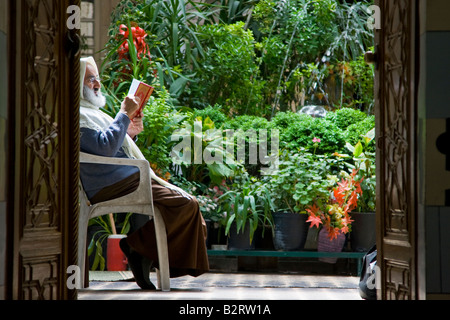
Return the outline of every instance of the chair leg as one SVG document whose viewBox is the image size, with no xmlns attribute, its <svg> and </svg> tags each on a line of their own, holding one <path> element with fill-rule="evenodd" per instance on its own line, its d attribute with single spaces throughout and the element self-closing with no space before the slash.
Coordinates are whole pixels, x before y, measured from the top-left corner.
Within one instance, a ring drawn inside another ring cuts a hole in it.
<svg viewBox="0 0 450 320">
<path fill-rule="evenodd" d="M 162 291 L 170 291 L 170 285 L 169 262 L 168 256 L 167 235 L 165 225 L 160 212 L 155 206 L 154 211 L 154 221 L 156 236 L 158 253 L 159 263 L 159 269 L 157 272 L 158 281 L 158 285 Z"/>
<path fill-rule="evenodd" d="M 80 283 L 82 288 L 88 287 L 85 281 L 86 265 L 85 267 L 86 261 L 86 250 L 87 234 L 89 210 L 85 210 L 81 205 L 78 226 L 78 258 L 77 262 L 80 272 Z"/>
<path fill-rule="evenodd" d="M 158 288 L 162 288 L 161 278 L 161 274 L 159 269 L 156 268 L 155 271 L 156 269 L 157 282 L 157 286 Z"/>
</svg>

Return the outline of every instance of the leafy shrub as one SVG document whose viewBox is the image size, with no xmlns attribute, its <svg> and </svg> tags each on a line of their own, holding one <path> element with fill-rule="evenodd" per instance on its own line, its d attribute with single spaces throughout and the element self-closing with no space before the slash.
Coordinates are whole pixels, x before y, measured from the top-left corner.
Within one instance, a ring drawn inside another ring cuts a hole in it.
<svg viewBox="0 0 450 320">
<path fill-rule="evenodd" d="M 365 134 L 375 127 L 375 116 L 369 116 L 363 120 L 353 124 L 349 125 L 345 131 L 344 134 L 345 141 L 353 145 L 359 142 Z M 375 140 L 371 140 L 369 144 L 366 147 L 366 151 L 375 152 Z"/>
<path fill-rule="evenodd" d="M 280 130 L 280 146 L 285 147 L 289 150 L 296 152 L 301 148 L 305 148 L 318 154 L 333 153 L 343 149 L 345 145 L 345 141 L 342 130 L 329 120 L 321 118 L 315 118 L 308 115 L 302 115 L 299 119 L 299 121 L 292 121 L 284 130 Z M 320 139 L 318 146 L 315 146 L 314 138 Z"/>
<path fill-rule="evenodd" d="M 216 128 L 220 128 L 227 120 L 227 116 L 223 113 L 222 108 L 220 105 L 217 104 L 213 106 L 209 106 L 204 109 L 194 109 L 194 118 L 200 117 L 205 120 L 208 116 L 214 123 Z"/>
<path fill-rule="evenodd" d="M 334 157 L 323 155 L 316 155 L 302 148 L 295 152 L 284 152 L 281 154 L 279 167 L 275 175 L 267 176 L 264 181 L 272 197 L 272 199 L 277 211 L 286 211 L 302 213 L 306 213 L 305 209 L 307 205 L 316 202 L 320 203 L 327 200 L 329 196 L 329 189 L 335 182 L 331 176 L 337 174 L 343 167 L 343 161 Z"/>
<path fill-rule="evenodd" d="M 332 122 L 338 127 L 343 130 L 346 130 L 348 126 L 357 123 L 366 119 L 367 115 L 362 111 L 350 108 L 341 108 L 333 112 L 329 112 L 326 117 L 326 119 Z"/>
<path fill-rule="evenodd" d="M 244 167 L 252 176 L 259 176 L 262 163 L 261 165 L 258 156 L 255 163 L 250 158 L 250 153 L 255 152 L 259 154 L 259 148 L 261 132 L 260 129 L 266 130 L 267 133 L 265 142 L 269 151 L 271 140 L 270 122 L 266 119 L 262 117 L 247 115 L 242 115 L 228 120 L 224 123 L 223 130 L 232 130 L 233 134 L 234 152 L 235 158 L 238 158 L 238 149 L 244 147 L 245 152 Z M 257 146 L 256 150 L 250 151 L 250 142 L 253 146 Z M 245 139 L 245 145 L 240 144 L 240 139 Z M 252 134 L 254 134 L 254 141 Z"/>
<path fill-rule="evenodd" d="M 262 117 L 250 115 L 241 115 L 230 119 L 224 123 L 224 129 L 230 129 L 237 130 L 242 129 L 240 130 L 246 131 L 249 129 L 254 129 L 256 130 L 261 129 L 265 129 L 269 128 L 269 121 Z"/>
<path fill-rule="evenodd" d="M 223 139 L 222 130 L 215 129 L 215 123 L 208 117 L 204 118 L 191 116 L 185 119 L 176 131 L 174 131 L 171 140 L 168 144 L 171 149 L 171 158 L 174 164 L 178 165 L 182 174 L 187 180 L 192 181 L 206 185 L 212 184 L 216 185 L 220 184 L 222 180 L 233 175 L 235 167 L 235 163 L 227 156 L 227 141 Z"/>
<path fill-rule="evenodd" d="M 290 112 L 279 112 L 271 119 L 270 126 L 272 128 L 276 128 L 280 129 L 280 131 L 289 127 L 292 123 L 306 119 L 310 119 L 310 116 L 305 114 Z"/>
<path fill-rule="evenodd" d="M 148 105 L 143 109 L 144 117 L 143 119 L 144 131 L 139 134 L 138 139 L 136 143 L 140 148 L 146 158 L 161 175 L 164 175 L 171 170 L 171 166 L 172 162 L 169 156 L 170 152 L 169 145 L 170 137 L 173 132 L 178 126 L 184 116 L 174 111 L 173 106 L 167 101 L 171 98 L 166 90 L 161 90 L 158 96 L 151 96 Z"/>
<path fill-rule="evenodd" d="M 244 23 L 239 23 L 228 25 L 221 24 L 198 26 L 199 39 L 204 48 L 203 57 L 199 57 L 198 65 L 202 68 L 198 71 L 196 81 L 189 84 L 190 100 L 198 100 L 197 105 L 219 104 L 223 106 L 225 113 L 238 113 L 254 114 L 258 111 L 255 107 L 261 99 L 260 94 L 262 84 L 255 80 L 258 70 L 255 60 L 255 41 L 252 32 L 244 29 Z"/>
</svg>

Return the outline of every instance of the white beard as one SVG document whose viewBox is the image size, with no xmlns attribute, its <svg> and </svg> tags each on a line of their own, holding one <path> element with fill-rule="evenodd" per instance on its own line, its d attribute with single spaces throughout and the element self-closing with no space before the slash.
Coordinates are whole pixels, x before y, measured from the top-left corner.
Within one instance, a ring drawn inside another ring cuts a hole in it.
<svg viewBox="0 0 450 320">
<path fill-rule="evenodd" d="M 89 88 L 88 86 L 84 85 L 83 88 L 83 95 L 85 100 L 86 100 L 95 106 L 99 108 L 104 107 L 106 103 L 106 99 L 102 94 L 100 90 L 98 90 L 96 95 L 94 90 Z"/>
</svg>

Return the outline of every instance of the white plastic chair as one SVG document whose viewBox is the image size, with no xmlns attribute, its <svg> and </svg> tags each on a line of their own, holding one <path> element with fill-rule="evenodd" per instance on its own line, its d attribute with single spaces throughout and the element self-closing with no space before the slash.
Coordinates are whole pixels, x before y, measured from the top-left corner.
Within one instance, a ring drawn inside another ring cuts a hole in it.
<svg viewBox="0 0 450 320">
<path fill-rule="evenodd" d="M 80 152 L 80 163 L 93 163 L 115 165 L 129 165 L 138 167 L 140 171 L 140 182 L 138 187 L 134 192 L 118 198 L 98 203 L 91 205 L 84 191 L 81 181 L 79 182 L 80 190 L 80 211 L 78 227 L 78 265 L 80 268 L 80 276 L 81 282 L 84 288 L 87 232 L 89 219 L 111 213 L 131 212 L 139 214 L 149 215 L 154 218 L 159 264 L 159 270 L 157 270 L 158 287 L 163 291 L 170 291 L 170 278 L 166 228 L 160 212 L 156 206 L 153 206 L 151 187 L 150 167 L 148 161 L 144 160 L 117 158 L 98 156 L 82 152 Z"/>
</svg>

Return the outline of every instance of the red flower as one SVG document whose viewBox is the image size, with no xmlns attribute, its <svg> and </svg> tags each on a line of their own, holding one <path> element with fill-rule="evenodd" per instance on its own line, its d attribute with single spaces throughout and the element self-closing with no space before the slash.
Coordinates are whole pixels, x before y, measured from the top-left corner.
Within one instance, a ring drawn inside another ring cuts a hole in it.
<svg viewBox="0 0 450 320">
<path fill-rule="evenodd" d="M 138 26 L 134 27 L 131 27 L 131 34 L 133 39 L 133 43 L 136 48 L 136 51 L 139 58 L 145 55 L 147 55 L 149 59 L 151 59 L 149 50 L 148 46 L 145 41 L 145 37 L 147 37 L 147 33 L 143 29 Z M 122 37 L 121 36 L 122 43 L 118 50 L 119 60 L 125 59 L 129 60 L 127 56 L 129 49 L 128 41 L 129 37 L 129 32 L 127 26 L 122 23 L 119 27 L 119 33 Z"/>
</svg>

